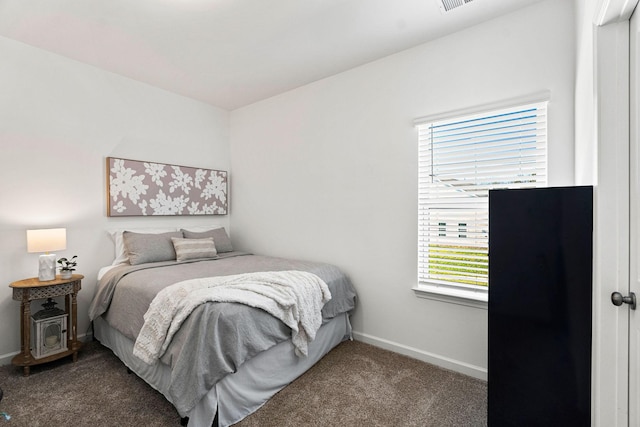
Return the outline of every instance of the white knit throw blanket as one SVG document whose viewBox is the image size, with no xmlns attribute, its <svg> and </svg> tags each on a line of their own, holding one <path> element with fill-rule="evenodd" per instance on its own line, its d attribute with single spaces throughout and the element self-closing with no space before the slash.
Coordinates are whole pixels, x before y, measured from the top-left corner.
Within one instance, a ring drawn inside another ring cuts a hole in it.
<svg viewBox="0 0 640 427">
<path fill-rule="evenodd" d="M 135 342 L 133 354 L 148 364 L 153 364 L 162 356 L 168 347 L 173 336 L 192 311 L 201 304 L 211 301 L 240 303 L 262 309 L 285 323 L 292 331 L 292 340 L 297 356 L 307 356 L 308 345 L 314 338 L 322 322 L 321 308 L 331 299 L 331 294 L 325 282 L 314 274 L 301 271 L 280 271 L 251 273 L 186 280 L 167 287 L 157 294 L 144 316 L 145 322 Z"/>
</svg>

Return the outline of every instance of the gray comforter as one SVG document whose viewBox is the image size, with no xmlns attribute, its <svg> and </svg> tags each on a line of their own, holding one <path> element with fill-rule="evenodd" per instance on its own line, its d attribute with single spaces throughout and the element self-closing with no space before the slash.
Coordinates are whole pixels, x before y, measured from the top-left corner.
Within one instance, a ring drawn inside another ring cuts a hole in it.
<svg viewBox="0 0 640 427">
<path fill-rule="evenodd" d="M 172 375 L 169 393 L 173 404 L 181 415 L 185 416 L 212 387 L 218 381 L 228 374 L 235 372 L 240 365 L 259 353 L 291 337 L 291 330 L 279 320 L 262 310 L 237 303 L 206 303 L 194 310 L 174 338 L 160 362 L 170 366 Z M 164 288 L 178 282 L 189 279 L 265 271 L 301 270 L 315 274 L 326 282 L 333 297 L 322 309 L 323 320 L 328 320 L 341 313 L 351 311 L 355 305 L 355 291 L 350 281 L 339 269 L 332 265 L 253 255 L 231 251 L 214 260 L 187 262 L 167 262 L 117 267 L 108 271 L 100 281 L 89 311 L 91 321 L 100 315 L 114 328 L 130 339 L 135 340 L 144 322 L 143 317 L 155 295 Z"/>
</svg>

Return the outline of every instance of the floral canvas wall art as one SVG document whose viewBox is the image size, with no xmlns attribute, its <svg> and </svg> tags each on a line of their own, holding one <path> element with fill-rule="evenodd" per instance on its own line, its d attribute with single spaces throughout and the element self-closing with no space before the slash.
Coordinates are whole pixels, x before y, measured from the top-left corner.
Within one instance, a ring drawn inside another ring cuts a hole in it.
<svg viewBox="0 0 640 427">
<path fill-rule="evenodd" d="M 227 215 L 227 172 L 223 171 L 107 157 L 107 208 L 108 216 L 135 216 L 158 215 L 167 216 L 190 215 Z"/>
</svg>

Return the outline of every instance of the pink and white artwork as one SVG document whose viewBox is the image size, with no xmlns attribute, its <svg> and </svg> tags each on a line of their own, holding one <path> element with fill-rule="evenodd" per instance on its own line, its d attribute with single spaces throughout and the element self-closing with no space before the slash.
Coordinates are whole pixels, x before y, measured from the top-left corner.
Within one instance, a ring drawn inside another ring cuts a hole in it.
<svg viewBox="0 0 640 427">
<path fill-rule="evenodd" d="M 223 215 L 227 214 L 227 172 L 207 169 L 107 157 L 107 216 L 136 216 Z"/>
</svg>

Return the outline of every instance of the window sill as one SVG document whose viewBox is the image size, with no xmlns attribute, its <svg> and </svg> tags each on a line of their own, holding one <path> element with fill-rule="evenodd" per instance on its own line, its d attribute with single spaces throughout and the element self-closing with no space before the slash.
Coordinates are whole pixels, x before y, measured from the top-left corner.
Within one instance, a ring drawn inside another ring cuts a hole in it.
<svg viewBox="0 0 640 427">
<path fill-rule="evenodd" d="M 413 288 L 414 293 L 419 297 L 444 302 L 467 306 L 482 309 L 488 309 L 488 289 L 483 289 L 459 287 L 448 285 L 429 284 L 421 283 Z"/>
</svg>

